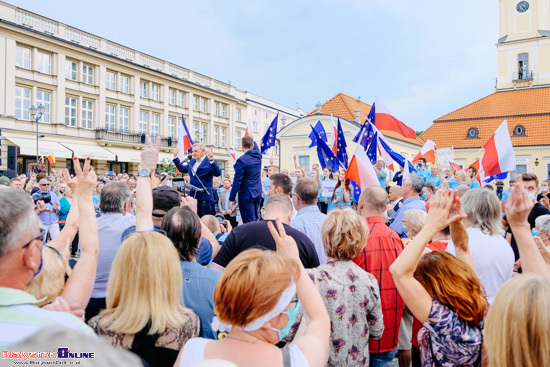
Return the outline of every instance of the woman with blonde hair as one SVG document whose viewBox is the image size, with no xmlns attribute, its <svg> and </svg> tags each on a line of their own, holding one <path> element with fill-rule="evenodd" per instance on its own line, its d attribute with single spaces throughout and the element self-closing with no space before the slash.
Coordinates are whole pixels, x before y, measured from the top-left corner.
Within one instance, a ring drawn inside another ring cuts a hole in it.
<svg viewBox="0 0 550 367">
<path fill-rule="evenodd" d="M 200 324 L 198 315 L 180 305 L 183 282 L 178 253 L 170 239 L 158 232 L 153 231 L 152 210 L 153 206 L 151 176 L 139 175 L 136 190 L 137 213 L 136 218 L 136 231 L 127 237 L 119 248 L 112 265 L 107 286 L 106 304 L 107 308 L 87 322 L 97 334 L 106 336 L 114 346 L 128 349 L 137 354 L 152 366 L 170 366 L 174 364 L 179 351 L 187 340 L 199 334 Z M 147 134 L 147 145 L 141 154 L 140 171 L 147 170 L 152 173 L 157 165 L 160 146 L 160 137 L 154 147 Z"/>
<path fill-rule="evenodd" d="M 455 193 L 452 197 L 450 191 L 438 192 L 428 214 L 426 224 L 390 267 L 390 271 L 400 294 L 410 311 L 425 326 L 419 331 L 418 342 L 423 366 L 475 366 L 481 361 L 482 325 L 488 305 L 481 283 L 474 269 L 472 256 L 468 247 L 468 236 L 464 226 L 460 221 L 463 216 L 461 212 L 460 201 Z M 457 258 L 443 251 L 435 251 L 422 255 L 424 249 L 435 234 L 450 224 L 456 250 Z"/>
<path fill-rule="evenodd" d="M 369 365 L 369 340 L 378 340 L 382 335 L 384 328 L 379 287 L 376 278 L 354 263 L 352 259 L 357 257 L 367 242 L 368 230 L 365 220 L 349 207 L 329 213 L 323 224 L 322 231 L 323 245 L 328 258 L 327 262 L 314 269 L 308 270 L 309 275 L 315 283 L 323 299 L 331 320 L 330 354 L 327 366 L 334 366 Z"/>
<path fill-rule="evenodd" d="M 277 252 L 254 249 L 246 250 L 233 259 L 226 268 L 217 284 L 214 295 L 215 311 L 220 322 L 233 326 L 225 338 L 216 341 L 200 338 L 190 340 L 185 346 L 179 356 L 179 367 L 193 366 L 205 360 L 220 359 L 234 363 L 241 367 L 254 366 L 304 366 L 319 367 L 327 365 L 330 329 L 329 319 L 321 297 L 308 277 L 299 258 L 298 248 L 293 238 L 287 235 L 281 222 L 277 221 L 278 234 L 271 222 L 267 224 L 277 244 Z M 281 350 L 274 345 L 285 337 L 293 323 L 299 306 L 296 296 L 297 291 L 300 295 L 300 301 L 303 305 L 307 321 L 307 325 L 304 336 L 297 338 Z"/>
<path fill-rule="evenodd" d="M 489 310 L 486 321 L 484 345 L 490 367 L 504 367 L 523 366 L 527 367 L 550 366 L 550 337 L 548 333 L 550 325 L 550 281 L 538 275 L 532 274 L 526 274 L 511 279 L 502 286 Z"/>
<path fill-rule="evenodd" d="M 410 209 L 404 212 L 404 218 L 402 222 L 404 227 L 404 231 L 407 233 L 407 237 L 410 239 L 414 238 L 420 231 L 424 226 L 426 222 L 427 214 L 425 211 L 418 209 Z"/>
</svg>

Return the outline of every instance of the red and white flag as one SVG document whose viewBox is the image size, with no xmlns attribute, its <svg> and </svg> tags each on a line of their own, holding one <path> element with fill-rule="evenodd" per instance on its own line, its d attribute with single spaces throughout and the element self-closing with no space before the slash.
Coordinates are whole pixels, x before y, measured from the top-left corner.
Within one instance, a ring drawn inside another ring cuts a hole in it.
<svg viewBox="0 0 550 367">
<path fill-rule="evenodd" d="M 249 117 L 248 115 L 247 129 L 246 127 L 245 135 L 243 136 L 252 136 L 253 128 L 253 127 L 250 115 Z"/>
<path fill-rule="evenodd" d="M 486 177 L 498 174 L 504 172 L 516 170 L 516 159 L 508 128 L 507 120 L 504 120 L 503 122 L 491 137 L 484 145 L 485 153 L 481 160 L 484 172 L 484 176 Z"/>
<path fill-rule="evenodd" d="M 379 186 L 379 182 L 375 171 L 370 161 L 365 152 L 364 147 L 358 144 L 355 152 L 348 167 L 346 175 L 346 179 L 350 179 L 356 182 L 363 191 L 367 187 L 373 185 Z"/>
<path fill-rule="evenodd" d="M 462 170 L 462 167 L 452 160 L 450 156 L 446 153 L 444 153 L 446 164 L 447 165 L 452 167 L 456 169 L 457 171 Z"/>
<path fill-rule="evenodd" d="M 434 164 L 436 159 L 435 152 L 435 148 L 436 144 L 432 141 L 428 139 L 420 151 L 415 157 L 412 161 L 412 163 L 418 163 L 420 158 L 424 158 L 428 162 Z"/>
<path fill-rule="evenodd" d="M 179 135 L 177 147 L 178 147 L 178 157 L 180 161 L 183 161 L 188 152 L 188 151 L 192 149 L 193 143 L 192 139 L 188 131 L 187 127 L 185 123 L 184 117 L 182 114 L 182 125 L 179 130 L 180 134 Z"/>
<path fill-rule="evenodd" d="M 337 152 L 337 128 L 335 124 L 333 115 L 331 113 L 331 129 L 330 127 L 331 135 L 331 142 L 330 147 L 332 151 L 336 156 Z"/>
<path fill-rule="evenodd" d="M 411 128 L 393 116 L 385 106 L 376 98 L 375 107 L 375 123 L 376 127 L 380 130 L 384 130 L 393 131 L 407 138 L 416 139 L 416 134 L 415 130 Z"/>
</svg>

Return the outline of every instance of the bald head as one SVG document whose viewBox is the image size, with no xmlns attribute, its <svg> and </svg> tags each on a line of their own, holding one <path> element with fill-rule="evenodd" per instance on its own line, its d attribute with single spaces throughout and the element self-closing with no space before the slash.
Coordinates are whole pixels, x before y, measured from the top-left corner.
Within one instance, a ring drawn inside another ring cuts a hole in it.
<svg viewBox="0 0 550 367">
<path fill-rule="evenodd" d="M 215 216 L 211 215 L 204 215 L 204 216 L 200 218 L 200 219 L 212 233 L 216 233 L 220 232 L 219 223 L 218 219 Z"/>
<path fill-rule="evenodd" d="M 386 207 L 388 196 L 387 192 L 383 188 L 379 186 L 369 186 L 362 192 L 359 201 L 359 208 L 361 212 L 361 215 L 365 217 L 370 216 L 379 216 L 383 214 L 386 209 Z"/>
<path fill-rule="evenodd" d="M 263 219 L 268 220 L 274 220 L 280 218 L 282 222 L 288 225 L 293 212 L 292 204 L 288 196 L 283 194 L 277 194 L 270 196 L 265 206 L 264 216 Z"/>
</svg>

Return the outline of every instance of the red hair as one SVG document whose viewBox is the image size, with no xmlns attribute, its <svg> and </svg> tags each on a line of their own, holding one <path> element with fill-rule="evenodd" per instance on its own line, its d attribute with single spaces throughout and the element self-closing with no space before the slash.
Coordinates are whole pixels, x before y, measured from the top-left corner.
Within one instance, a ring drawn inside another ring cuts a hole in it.
<svg viewBox="0 0 550 367">
<path fill-rule="evenodd" d="M 475 325 L 479 324 L 484 318 L 488 308 L 488 303 L 479 278 L 473 269 L 464 262 L 443 251 L 435 251 L 422 256 L 422 257 L 415 271 L 414 276 L 423 286 L 433 299 L 450 308 L 462 319 Z"/>
</svg>

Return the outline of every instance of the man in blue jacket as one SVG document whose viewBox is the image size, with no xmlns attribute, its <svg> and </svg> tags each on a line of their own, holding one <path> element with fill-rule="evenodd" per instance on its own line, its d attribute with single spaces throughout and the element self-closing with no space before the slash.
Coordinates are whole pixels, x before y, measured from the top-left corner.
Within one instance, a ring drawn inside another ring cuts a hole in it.
<svg viewBox="0 0 550 367">
<path fill-rule="evenodd" d="M 244 153 L 237 161 L 234 166 L 235 174 L 233 183 L 229 199 L 231 209 L 237 194 L 238 194 L 239 205 L 241 216 L 243 223 L 253 222 L 258 220 L 259 210 L 262 193 L 261 172 L 261 166 L 262 156 L 258 147 L 254 142 L 253 138 L 249 136 L 242 137 L 242 148 Z"/>
<path fill-rule="evenodd" d="M 187 165 L 182 164 L 177 156 L 178 148 L 174 152 L 174 157 L 173 161 L 178 170 L 183 173 L 189 173 L 191 186 L 190 195 L 197 199 L 197 213 L 199 217 L 208 214 L 215 214 L 213 211 L 213 177 L 221 175 L 221 171 L 212 153 L 207 153 L 204 144 L 194 144 L 192 150 L 192 158 Z"/>
</svg>

